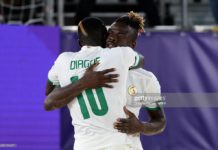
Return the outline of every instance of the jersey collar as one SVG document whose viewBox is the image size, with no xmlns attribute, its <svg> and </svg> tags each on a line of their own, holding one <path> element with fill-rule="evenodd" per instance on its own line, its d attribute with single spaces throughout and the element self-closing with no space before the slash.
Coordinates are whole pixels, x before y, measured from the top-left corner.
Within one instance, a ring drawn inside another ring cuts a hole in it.
<svg viewBox="0 0 218 150">
<path fill-rule="evenodd" d="M 90 52 L 91 51 L 103 49 L 102 47 L 98 46 L 83 46 L 80 51 L 81 52 L 85 51 L 89 51 Z"/>
</svg>

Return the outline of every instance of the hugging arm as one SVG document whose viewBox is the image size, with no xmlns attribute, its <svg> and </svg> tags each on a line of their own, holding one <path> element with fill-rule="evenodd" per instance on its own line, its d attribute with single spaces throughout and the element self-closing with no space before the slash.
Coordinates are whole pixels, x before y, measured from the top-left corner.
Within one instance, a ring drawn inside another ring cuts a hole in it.
<svg viewBox="0 0 218 150">
<path fill-rule="evenodd" d="M 147 122 L 143 122 L 138 119 L 134 114 L 125 107 L 124 108 L 124 112 L 130 117 L 126 118 L 118 118 L 116 122 L 114 124 L 114 128 L 118 130 L 120 132 L 130 134 L 134 134 L 141 133 L 145 135 L 154 135 L 163 132 L 163 129 L 164 131 L 166 125 L 166 121 L 164 113 L 162 109 L 160 108 L 159 108 L 156 110 L 147 110 L 148 114 L 149 114 L 150 120 Z"/>
<path fill-rule="evenodd" d="M 94 69 L 98 64 L 98 63 L 90 66 L 86 71 L 83 77 L 74 83 L 72 83 L 66 86 L 61 88 L 59 87 L 52 86 L 50 82 L 50 85 L 49 83 L 47 84 L 46 93 L 47 96 L 44 102 L 44 108 L 48 111 L 65 106 L 81 93 L 83 91 L 88 88 L 96 88 L 100 87 L 113 88 L 113 86 L 109 84 L 111 83 L 118 82 L 118 74 L 112 74 L 115 70 L 114 68 L 106 69 L 102 71 L 94 71 Z"/>
</svg>

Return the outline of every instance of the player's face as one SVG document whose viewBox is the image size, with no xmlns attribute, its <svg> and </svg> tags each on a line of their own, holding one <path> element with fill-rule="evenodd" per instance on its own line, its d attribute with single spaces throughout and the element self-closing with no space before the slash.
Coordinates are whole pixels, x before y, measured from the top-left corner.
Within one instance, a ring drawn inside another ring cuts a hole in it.
<svg viewBox="0 0 218 150">
<path fill-rule="evenodd" d="M 130 33 L 131 31 L 131 27 L 128 26 L 124 24 L 120 23 L 113 23 L 108 31 L 108 36 L 106 42 L 106 47 L 113 48 L 111 47 L 124 46 L 128 46 L 132 47 L 132 42 Z"/>
</svg>

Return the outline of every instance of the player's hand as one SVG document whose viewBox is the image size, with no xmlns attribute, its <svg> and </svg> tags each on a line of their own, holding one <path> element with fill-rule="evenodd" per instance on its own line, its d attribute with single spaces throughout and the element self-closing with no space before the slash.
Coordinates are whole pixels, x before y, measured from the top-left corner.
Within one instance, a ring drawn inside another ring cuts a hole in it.
<svg viewBox="0 0 218 150">
<path fill-rule="evenodd" d="M 125 113 L 130 117 L 126 118 L 118 118 L 114 124 L 114 128 L 118 130 L 120 132 L 130 134 L 136 134 L 141 132 L 143 127 L 143 125 L 134 114 L 125 107 L 123 108 Z"/>
<path fill-rule="evenodd" d="M 113 86 L 109 84 L 113 83 L 118 82 L 118 80 L 119 74 L 114 74 L 115 68 L 111 68 L 100 71 L 94 71 L 94 70 L 99 64 L 98 62 L 92 65 L 88 68 L 87 69 L 84 75 L 81 79 L 86 88 L 96 88 L 100 87 L 113 88 Z"/>
</svg>

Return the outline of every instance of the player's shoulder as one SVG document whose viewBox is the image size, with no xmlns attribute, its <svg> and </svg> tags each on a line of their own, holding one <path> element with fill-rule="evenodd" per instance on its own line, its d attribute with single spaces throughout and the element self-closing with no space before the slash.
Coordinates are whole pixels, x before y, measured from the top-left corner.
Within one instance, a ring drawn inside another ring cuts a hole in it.
<svg viewBox="0 0 218 150">
<path fill-rule="evenodd" d="M 128 47 L 124 46 L 126 47 L 122 46 L 117 46 L 119 47 L 110 48 L 111 51 L 116 51 L 114 52 L 123 51 L 125 52 L 126 51 L 132 51 L 134 50 L 130 47 Z"/>
<path fill-rule="evenodd" d="M 105 56 L 110 56 L 108 55 L 115 57 L 121 57 L 125 56 L 126 53 L 130 53 L 128 52 L 132 49 L 129 47 L 114 47 L 112 48 L 102 48 L 103 50 L 102 49 L 101 53 L 107 55 Z"/>
<path fill-rule="evenodd" d="M 110 49 L 109 51 L 110 51 L 112 55 L 118 56 L 122 56 L 120 57 L 125 58 L 124 60 L 129 62 L 129 59 L 137 56 L 137 53 L 130 47 L 126 47 L 122 46 L 120 47 L 115 47 Z"/>
<path fill-rule="evenodd" d="M 64 52 L 60 54 L 59 55 L 57 59 L 57 61 L 66 60 L 64 59 L 69 58 L 75 55 L 75 52 Z"/>
<path fill-rule="evenodd" d="M 70 57 L 76 53 L 77 52 L 61 52 L 63 53 L 59 54 L 59 57 Z"/>
<path fill-rule="evenodd" d="M 133 69 L 129 71 L 129 75 L 138 76 L 140 78 L 142 78 L 148 80 L 157 80 L 156 76 L 150 71 L 140 68 L 136 68 L 138 69 Z"/>
</svg>

